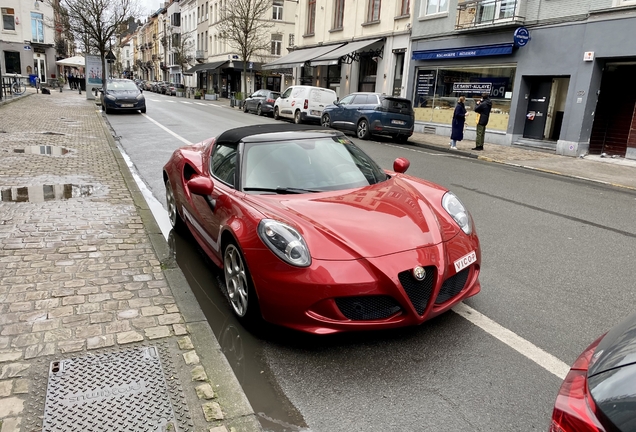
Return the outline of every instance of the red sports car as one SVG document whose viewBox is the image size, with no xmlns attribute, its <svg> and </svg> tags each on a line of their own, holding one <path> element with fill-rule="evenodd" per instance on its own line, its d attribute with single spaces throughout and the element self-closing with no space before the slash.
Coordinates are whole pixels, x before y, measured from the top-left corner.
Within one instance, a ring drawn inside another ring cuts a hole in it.
<svg viewBox="0 0 636 432">
<path fill-rule="evenodd" d="M 382 329 L 419 324 L 446 311 L 462 300 L 479 292 L 480 246 L 471 215 L 455 195 L 441 186 L 404 174 L 410 162 L 403 158 L 395 159 L 392 172 L 383 170 L 341 132 L 301 125 L 278 124 L 253 126 L 229 130 L 214 138 L 176 150 L 164 168 L 167 204 L 171 221 L 175 228 L 187 227 L 201 247 L 225 274 L 225 293 L 235 314 L 245 322 L 263 319 L 269 322 L 307 332 L 321 334 L 358 330 Z"/>
</svg>

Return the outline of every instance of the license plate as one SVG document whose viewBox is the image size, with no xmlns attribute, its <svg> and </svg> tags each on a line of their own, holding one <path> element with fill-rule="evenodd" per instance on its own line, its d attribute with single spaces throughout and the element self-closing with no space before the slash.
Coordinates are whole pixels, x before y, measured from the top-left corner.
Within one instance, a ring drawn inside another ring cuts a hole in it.
<svg viewBox="0 0 636 432">
<path fill-rule="evenodd" d="M 315 116 L 319 116 L 321 115 L 321 111 L 313 110 L 312 111 L 311 109 L 310 114 Z"/>
<path fill-rule="evenodd" d="M 405 121 L 399 120 L 391 120 L 391 123 L 397 125 L 405 125 L 406 123 Z"/>
<path fill-rule="evenodd" d="M 476 253 L 477 252 L 473 251 L 468 254 L 455 261 L 454 264 L 456 271 L 457 272 L 458 272 L 467 267 L 476 261 Z"/>
<path fill-rule="evenodd" d="M 124 108 L 130 108 L 134 107 L 134 104 L 121 104 L 121 107 Z"/>
</svg>

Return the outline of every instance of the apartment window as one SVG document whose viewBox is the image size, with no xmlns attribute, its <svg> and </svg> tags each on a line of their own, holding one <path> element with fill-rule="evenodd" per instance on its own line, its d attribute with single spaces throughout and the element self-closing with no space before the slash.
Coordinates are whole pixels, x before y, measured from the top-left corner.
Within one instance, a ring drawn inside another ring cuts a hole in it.
<svg viewBox="0 0 636 432">
<path fill-rule="evenodd" d="M 39 13 L 33 13 L 32 11 L 31 16 L 32 40 L 34 42 L 44 43 L 44 33 L 43 14 Z"/>
<path fill-rule="evenodd" d="M 306 35 L 313 35 L 315 31 L 316 6 L 316 0 L 308 0 L 307 24 L 306 31 Z"/>
<path fill-rule="evenodd" d="M 400 11 L 399 16 L 404 16 L 409 15 L 410 1 L 411 0 L 401 0 L 400 5 Z"/>
<path fill-rule="evenodd" d="M 283 0 L 274 0 L 273 3 L 273 20 L 283 20 Z"/>
<path fill-rule="evenodd" d="M 204 49 L 207 53 L 208 49 L 208 31 L 206 31 L 205 34 L 205 45 Z"/>
<path fill-rule="evenodd" d="M 6 51 L 4 53 L 4 59 L 6 74 L 22 74 L 21 68 L 20 57 L 20 52 Z"/>
<path fill-rule="evenodd" d="M 208 6 L 208 2 L 206 2 L 205 7 L 205 20 L 207 21 L 209 18 L 208 9 L 209 11 Z"/>
<path fill-rule="evenodd" d="M 448 12 L 448 0 L 426 0 L 427 4 L 425 9 L 426 15 L 432 15 L 440 13 L 444 13 Z"/>
<path fill-rule="evenodd" d="M 344 0 L 334 0 L 334 12 L 333 29 L 343 29 L 344 9 Z"/>
<path fill-rule="evenodd" d="M 295 35 L 290 33 L 289 36 L 288 46 L 292 47 L 295 46 Z"/>
<path fill-rule="evenodd" d="M 271 37 L 271 54 L 274 55 L 281 55 L 282 49 L 282 45 L 283 35 L 279 34 L 272 34 Z"/>
<path fill-rule="evenodd" d="M 368 5 L 368 9 L 367 22 L 375 22 L 380 20 L 380 12 L 381 0 L 369 0 Z"/>
<path fill-rule="evenodd" d="M 3 30 L 11 31 L 15 31 L 15 24 L 14 9 L 12 8 L 3 8 L 1 9 L 3 21 Z"/>
</svg>

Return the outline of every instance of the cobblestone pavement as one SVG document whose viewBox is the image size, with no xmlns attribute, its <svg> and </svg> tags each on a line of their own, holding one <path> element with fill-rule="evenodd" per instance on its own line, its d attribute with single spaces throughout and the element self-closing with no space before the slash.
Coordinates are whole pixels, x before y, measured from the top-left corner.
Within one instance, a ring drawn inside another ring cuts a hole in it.
<svg viewBox="0 0 636 432">
<path fill-rule="evenodd" d="M 73 92 L 47 94 L 33 94 L 0 106 L 0 252 L 0 432 L 41 430 L 49 365 L 53 361 L 144 346 L 159 346 L 164 367 L 171 370 L 171 396 L 180 429 L 196 431 L 254 431 L 260 429 L 252 411 L 207 324 L 195 311 L 185 311 L 173 295 L 175 282 L 186 284 L 166 258 L 169 254 L 157 247 L 148 231 L 149 223 L 135 187 L 94 103 Z M 111 430 L 105 425 L 95 430 Z"/>
</svg>

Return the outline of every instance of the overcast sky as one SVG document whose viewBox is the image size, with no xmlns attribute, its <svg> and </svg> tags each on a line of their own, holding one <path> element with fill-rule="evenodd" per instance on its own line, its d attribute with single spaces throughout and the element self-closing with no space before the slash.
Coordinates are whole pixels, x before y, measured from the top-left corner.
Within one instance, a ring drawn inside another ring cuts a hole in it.
<svg viewBox="0 0 636 432">
<path fill-rule="evenodd" d="M 143 8 L 145 13 L 143 16 L 142 21 L 144 21 L 147 16 L 154 12 L 158 9 L 161 2 L 158 0 L 140 0 L 141 7 Z"/>
</svg>

